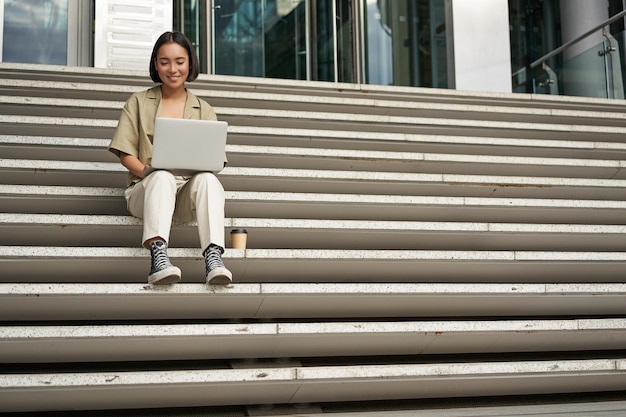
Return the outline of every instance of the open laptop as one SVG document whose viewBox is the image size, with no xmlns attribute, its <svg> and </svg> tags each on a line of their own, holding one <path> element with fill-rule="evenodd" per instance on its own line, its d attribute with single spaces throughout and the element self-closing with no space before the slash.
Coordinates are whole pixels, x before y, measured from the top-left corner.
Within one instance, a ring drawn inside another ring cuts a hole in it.
<svg viewBox="0 0 626 417">
<path fill-rule="evenodd" d="M 192 175 L 198 172 L 218 172 L 223 170 L 228 122 L 191 119 L 163 118 L 157 116 L 155 123 L 153 142 L 153 151 L 150 172 L 157 170 L 167 170 L 177 175 Z"/>
</svg>

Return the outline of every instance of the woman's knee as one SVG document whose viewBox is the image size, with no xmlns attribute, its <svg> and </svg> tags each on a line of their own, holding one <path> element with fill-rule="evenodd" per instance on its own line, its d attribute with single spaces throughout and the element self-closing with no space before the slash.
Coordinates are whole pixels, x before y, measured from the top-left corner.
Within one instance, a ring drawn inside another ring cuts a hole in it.
<svg viewBox="0 0 626 417">
<path fill-rule="evenodd" d="M 195 185 L 206 188 L 210 190 L 217 190 L 223 192 L 224 190 L 222 185 L 218 178 L 212 173 L 208 172 L 202 172 L 195 175 L 192 180 L 197 184 Z"/>
<path fill-rule="evenodd" d="M 151 173 L 143 179 L 145 186 L 157 185 L 169 185 L 174 188 L 176 187 L 176 183 L 175 176 L 171 172 L 164 170 L 156 170 Z"/>
</svg>

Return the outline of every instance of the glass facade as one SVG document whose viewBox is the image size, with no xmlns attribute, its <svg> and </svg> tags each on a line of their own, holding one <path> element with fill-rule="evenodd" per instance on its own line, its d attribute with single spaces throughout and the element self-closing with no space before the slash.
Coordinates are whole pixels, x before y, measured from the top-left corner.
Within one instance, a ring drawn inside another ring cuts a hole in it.
<svg viewBox="0 0 626 417">
<path fill-rule="evenodd" d="M 560 37 L 560 14 L 558 8 L 558 1 L 526 0 L 509 0 L 511 57 L 513 76 L 513 91 L 531 93 L 541 90 L 546 93 L 551 87 L 550 82 L 552 75 L 551 68 L 556 68 L 561 57 L 551 58 L 546 65 L 536 70 L 530 68 L 531 63 L 562 44 Z"/>
<path fill-rule="evenodd" d="M 204 73 L 208 72 L 206 56 L 205 52 L 206 48 L 207 31 L 206 20 L 203 16 L 206 16 L 206 2 L 201 0 L 181 0 L 179 4 L 173 9 L 173 18 L 175 22 L 175 26 L 187 36 L 193 44 L 200 59 L 200 71 Z"/>
<path fill-rule="evenodd" d="M 4 0 L 3 38 L 2 47 L 2 61 L 9 62 L 67 65 L 68 28 L 68 0 L 40 0 L 36 1 L 16 0 Z"/>
<path fill-rule="evenodd" d="M 512 72 L 512 87 L 514 92 L 613 98 L 624 98 L 624 58 L 625 54 L 624 43 L 625 38 L 623 17 L 609 24 L 603 24 L 613 17 L 624 11 L 624 2 L 620 0 L 599 1 L 595 2 L 575 0 L 509 0 L 510 32 Z M 551 56 L 549 54 L 563 45 L 571 45 Z"/>
<path fill-rule="evenodd" d="M 363 63 L 365 68 L 365 82 L 370 84 L 444 88 L 448 88 L 447 75 L 447 45 L 445 4 L 443 0 L 364 0 L 365 8 L 365 58 Z"/>
<path fill-rule="evenodd" d="M 355 67 L 352 55 L 354 34 L 351 7 L 352 1 L 260 0 L 244 0 L 240 1 L 216 0 L 213 17 L 213 72 L 217 74 L 289 79 L 355 82 Z"/>
<path fill-rule="evenodd" d="M 265 52 L 264 37 L 265 30 L 263 26 L 265 19 L 265 1 L 245 1 L 216 0 L 213 22 L 214 26 L 213 37 L 214 41 L 213 52 L 213 73 L 228 75 L 263 77 L 265 73 L 265 61 L 264 56 Z"/>
<path fill-rule="evenodd" d="M 144 2 L 134 20 L 151 23 L 154 31 L 174 29 L 184 31 L 198 51 L 201 72 L 225 75 L 436 88 L 459 88 L 459 74 L 482 73 L 488 65 L 466 53 L 466 48 L 454 48 L 465 39 L 472 39 L 477 48 L 488 48 L 490 40 L 504 39 L 507 26 L 495 31 L 485 30 L 486 35 L 475 42 L 470 35 L 476 32 L 476 22 L 464 20 L 457 10 L 467 10 L 465 0 L 153 0 Z M 502 46 L 488 50 L 511 64 L 497 74 L 505 90 L 510 83 L 512 92 L 618 98 L 624 98 L 626 42 L 624 0 L 509 0 L 505 3 L 496 3 L 486 0 L 472 0 L 472 10 L 488 10 L 496 5 L 503 16 L 508 12 L 509 52 Z M 115 66 L 118 61 L 112 57 L 94 63 L 94 55 L 121 49 L 96 46 L 99 39 L 111 39 L 122 42 L 129 36 L 114 24 L 130 6 L 122 0 L 0 0 L 0 60 L 7 62 L 71 65 L 98 65 Z M 129 47 L 148 48 L 152 41 L 148 38 L 146 46 L 128 41 Z M 94 39 L 94 27 L 103 28 Z M 458 20 L 455 31 L 453 17 Z"/>
<path fill-rule="evenodd" d="M 217 74 L 261 77 L 394 85 L 434 87 L 447 88 L 445 1 L 438 0 L 215 0 L 213 18 L 212 72 Z"/>
</svg>

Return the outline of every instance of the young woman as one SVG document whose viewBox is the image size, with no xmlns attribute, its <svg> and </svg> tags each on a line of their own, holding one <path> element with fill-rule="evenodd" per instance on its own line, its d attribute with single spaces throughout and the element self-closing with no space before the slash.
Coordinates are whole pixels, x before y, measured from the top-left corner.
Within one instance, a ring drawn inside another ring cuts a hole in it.
<svg viewBox="0 0 626 417">
<path fill-rule="evenodd" d="M 206 283 L 224 285 L 232 283 L 232 274 L 223 264 L 221 257 L 224 251 L 224 189 L 215 175 L 205 172 L 189 177 L 174 176 L 171 172 L 161 170 L 145 175 L 151 160 L 155 117 L 217 120 L 216 114 L 208 103 L 198 98 L 185 88 L 185 83 L 196 79 L 198 75 L 198 60 L 194 49 L 187 37 L 179 32 L 164 32 L 155 43 L 149 65 L 150 77 L 157 85 L 147 90 L 133 94 L 124 106 L 113 138 L 108 149 L 119 157 L 122 164 L 129 172 L 125 196 L 130 214 L 143 220 L 143 246 L 149 249 L 151 254 L 151 266 L 148 278 L 149 284 L 171 284 L 181 280 L 181 270 L 170 262 L 167 252 L 170 231 L 173 218 L 183 221 L 197 221 L 202 253 L 205 260 Z"/>
</svg>

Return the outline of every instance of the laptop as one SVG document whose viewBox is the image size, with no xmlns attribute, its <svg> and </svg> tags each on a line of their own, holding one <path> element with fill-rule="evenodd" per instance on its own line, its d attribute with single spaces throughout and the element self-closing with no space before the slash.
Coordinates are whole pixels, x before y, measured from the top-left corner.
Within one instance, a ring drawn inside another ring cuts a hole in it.
<svg viewBox="0 0 626 417">
<path fill-rule="evenodd" d="M 191 119 L 165 118 L 157 117 L 155 123 L 153 142 L 153 151 L 150 172 L 157 170 L 167 170 L 176 175 L 192 175 L 198 172 L 220 172 L 224 167 L 224 161 L 228 122 Z"/>
</svg>

